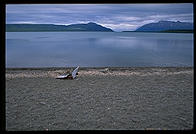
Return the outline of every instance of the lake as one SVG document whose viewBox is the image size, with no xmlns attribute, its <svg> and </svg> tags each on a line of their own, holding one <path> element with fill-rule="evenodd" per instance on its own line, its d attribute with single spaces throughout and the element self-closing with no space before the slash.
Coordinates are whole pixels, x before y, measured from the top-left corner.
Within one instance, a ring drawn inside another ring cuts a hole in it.
<svg viewBox="0 0 196 134">
<path fill-rule="evenodd" d="M 193 33 L 153 33 L 131 32 L 6 32 L 6 68 L 19 67 L 73 67 L 77 66 L 86 67 L 155 67 L 159 66 L 164 67 L 179 67 L 184 66 L 189 67 L 193 67 L 193 57 L 194 53 L 193 46 Z"/>
</svg>

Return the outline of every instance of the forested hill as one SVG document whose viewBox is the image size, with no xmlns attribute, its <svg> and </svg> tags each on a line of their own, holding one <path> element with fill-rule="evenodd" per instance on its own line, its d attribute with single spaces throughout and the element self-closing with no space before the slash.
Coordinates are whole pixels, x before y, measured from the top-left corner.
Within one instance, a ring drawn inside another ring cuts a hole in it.
<svg viewBox="0 0 196 134">
<path fill-rule="evenodd" d="M 95 23 L 89 22 L 91 23 L 83 24 L 79 24 L 63 25 L 46 24 L 6 24 L 6 32 L 34 32 L 51 31 L 92 31 L 109 32 L 113 32 L 113 30 L 109 28 L 104 27 Z"/>
</svg>

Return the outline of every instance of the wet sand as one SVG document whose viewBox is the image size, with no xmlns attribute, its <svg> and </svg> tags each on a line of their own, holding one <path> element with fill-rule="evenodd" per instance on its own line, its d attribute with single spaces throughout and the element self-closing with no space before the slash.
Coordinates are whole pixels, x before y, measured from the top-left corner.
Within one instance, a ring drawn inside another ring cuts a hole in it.
<svg viewBox="0 0 196 134">
<path fill-rule="evenodd" d="M 62 68 L 47 68 L 43 69 L 39 68 L 33 69 L 6 69 L 6 130 L 10 131 L 23 130 L 188 130 L 193 128 L 193 68 L 184 67 L 178 68 L 152 68 L 80 68 L 78 77 L 74 80 L 63 80 L 55 79 L 55 77 L 66 72 L 66 69 Z"/>
</svg>

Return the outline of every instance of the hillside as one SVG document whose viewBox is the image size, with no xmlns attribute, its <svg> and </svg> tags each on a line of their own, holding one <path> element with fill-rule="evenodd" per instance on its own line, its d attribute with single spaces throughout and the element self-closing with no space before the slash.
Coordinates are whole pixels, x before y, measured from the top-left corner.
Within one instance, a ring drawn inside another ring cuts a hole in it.
<svg viewBox="0 0 196 134">
<path fill-rule="evenodd" d="M 47 31 L 45 32 L 50 31 L 92 31 L 109 32 L 113 32 L 113 30 L 102 26 L 95 23 L 89 22 L 91 23 L 83 24 L 79 24 L 63 25 L 46 24 L 6 24 L 6 32 L 38 32 Z"/>
<path fill-rule="evenodd" d="M 170 30 L 181 31 L 186 30 L 188 31 L 193 30 L 193 23 L 184 22 L 176 21 L 178 22 L 170 21 L 160 21 L 156 23 L 150 23 L 142 26 L 135 31 L 139 31 L 152 32 L 167 31 L 172 31 Z"/>
</svg>

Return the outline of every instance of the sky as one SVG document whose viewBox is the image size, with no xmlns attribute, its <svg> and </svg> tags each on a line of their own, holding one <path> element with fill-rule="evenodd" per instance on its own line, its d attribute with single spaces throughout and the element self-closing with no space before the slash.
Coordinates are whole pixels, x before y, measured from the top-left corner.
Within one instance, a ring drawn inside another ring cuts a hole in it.
<svg viewBox="0 0 196 134">
<path fill-rule="evenodd" d="M 145 24 L 150 23 L 157 22 L 163 20 L 172 21 L 193 22 L 193 3 L 180 3 L 174 4 L 170 3 L 168 4 L 6 4 L 6 24 L 49 24 L 66 25 L 80 23 L 84 23 L 93 22 L 112 29 L 115 31 L 131 31 L 135 30 Z"/>
</svg>

